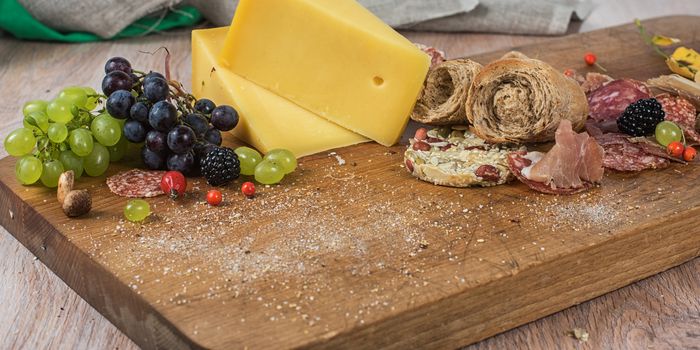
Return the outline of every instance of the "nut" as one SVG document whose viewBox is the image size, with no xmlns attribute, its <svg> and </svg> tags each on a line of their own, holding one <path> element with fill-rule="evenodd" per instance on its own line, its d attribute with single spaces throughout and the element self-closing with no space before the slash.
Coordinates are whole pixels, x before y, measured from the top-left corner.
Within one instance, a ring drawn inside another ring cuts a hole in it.
<svg viewBox="0 0 700 350">
<path fill-rule="evenodd" d="M 63 204 L 66 197 L 72 190 L 74 185 L 74 177 L 75 179 L 74 173 L 71 169 L 67 171 L 62 173 L 59 178 L 57 192 L 57 197 L 59 204 Z"/>
<path fill-rule="evenodd" d="M 65 214 L 69 217 L 77 217 L 88 213 L 91 209 L 92 202 L 90 194 L 87 190 L 71 190 L 65 197 L 62 207 Z"/>
</svg>

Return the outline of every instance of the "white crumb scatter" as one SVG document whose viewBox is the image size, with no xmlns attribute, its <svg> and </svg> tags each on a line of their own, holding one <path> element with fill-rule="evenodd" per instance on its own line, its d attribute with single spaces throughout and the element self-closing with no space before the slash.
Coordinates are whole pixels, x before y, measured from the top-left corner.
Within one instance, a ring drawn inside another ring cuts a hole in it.
<svg viewBox="0 0 700 350">
<path fill-rule="evenodd" d="M 332 152 L 328 153 L 329 158 L 330 157 L 334 157 L 336 160 L 338 165 L 341 166 L 345 165 L 346 164 L 346 160 L 336 152 Z"/>
<path fill-rule="evenodd" d="M 102 229 L 91 232 L 74 220 L 62 228 L 73 235 L 90 237 L 87 245 L 91 256 L 122 278 L 135 293 L 141 293 L 161 305 L 192 307 L 203 301 L 221 303 L 223 313 L 235 306 L 247 308 L 236 316 L 243 331 L 258 325 L 260 320 L 278 323 L 300 322 L 309 327 L 336 327 L 338 314 L 348 325 L 374 322 L 386 309 L 396 312 L 439 295 L 477 284 L 482 273 L 517 269 L 532 261 L 557 255 L 563 244 L 583 244 L 575 239 L 587 235 L 602 240 L 614 228 L 659 210 L 652 205 L 639 203 L 620 205 L 619 197 L 628 193 L 593 191 L 587 194 L 568 197 L 543 196 L 535 193 L 513 196 L 494 189 L 453 189 L 428 185 L 410 178 L 404 169 L 395 167 L 378 181 L 359 168 L 373 168 L 372 158 L 382 160 L 392 156 L 400 165 L 402 154 L 386 154 L 386 149 L 379 149 L 372 155 L 346 154 L 353 166 L 344 167 L 345 161 L 336 151 L 310 159 L 276 186 L 258 186 L 255 198 L 245 200 L 236 186 L 223 187 L 224 205 L 212 208 L 202 199 L 209 187 L 196 183 L 184 198 L 173 201 L 164 197 L 150 200 L 154 213 L 143 223 L 127 222 L 121 213 L 101 212 Z M 431 280 L 429 272 L 444 268 L 446 280 Z M 200 329 L 201 337 L 215 331 Z M 335 298 L 340 290 L 342 294 L 342 304 Z"/>
</svg>

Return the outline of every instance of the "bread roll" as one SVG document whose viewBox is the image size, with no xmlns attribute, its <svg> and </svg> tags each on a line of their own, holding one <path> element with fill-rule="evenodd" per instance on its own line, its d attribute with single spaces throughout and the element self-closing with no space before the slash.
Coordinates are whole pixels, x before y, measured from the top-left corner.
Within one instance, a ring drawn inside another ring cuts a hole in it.
<svg viewBox="0 0 700 350">
<path fill-rule="evenodd" d="M 443 62 L 429 71 L 423 90 L 411 116 L 413 120 L 423 123 L 433 125 L 467 124 L 467 119 L 464 108 L 467 98 L 467 93 L 474 77 L 482 67 L 479 63 L 466 59 L 457 59 Z"/>
<path fill-rule="evenodd" d="M 562 118 L 570 120 L 575 130 L 582 130 L 588 114 L 588 103 L 584 93 L 576 81 L 567 77 L 546 63 L 535 59 L 530 59 L 521 54 L 507 54 L 504 58 L 493 62 L 482 69 L 475 77 L 469 90 L 465 110 L 468 120 L 473 126 L 473 131 L 480 137 L 492 143 L 523 143 L 551 141 Z"/>
</svg>

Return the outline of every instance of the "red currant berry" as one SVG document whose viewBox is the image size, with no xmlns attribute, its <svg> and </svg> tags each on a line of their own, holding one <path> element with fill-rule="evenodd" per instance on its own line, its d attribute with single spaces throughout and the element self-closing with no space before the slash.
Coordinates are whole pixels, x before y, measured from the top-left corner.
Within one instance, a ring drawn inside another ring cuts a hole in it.
<svg viewBox="0 0 700 350">
<path fill-rule="evenodd" d="M 683 153 L 683 159 L 686 161 L 691 162 L 695 159 L 697 151 L 696 153 L 696 151 L 693 147 L 689 146 L 687 147 L 686 147 Z"/>
<path fill-rule="evenodd" d="M 241 191 L 245 196 L 250 198 L 254 196 L 255 194 L 255 187 L 254 183 L 250 182 L 244 182 L 241 187 Z"/>
<path fill-rule="evenodd" d="M 684 146 L 681 142 L 675 141 L 670 143 L 669 143 L 667 147 L 667 151 L 671 156 L 679 158 L 683 156 L 685 147 Z"/>
<path fill-rule="evenodd" d="M 218 206 L 222 201 L 222 193 L 218 190 L 213 189 L 207 192 L 206 198 L 208 203 L 209 204 L 213 206 Z"/>
</svg>

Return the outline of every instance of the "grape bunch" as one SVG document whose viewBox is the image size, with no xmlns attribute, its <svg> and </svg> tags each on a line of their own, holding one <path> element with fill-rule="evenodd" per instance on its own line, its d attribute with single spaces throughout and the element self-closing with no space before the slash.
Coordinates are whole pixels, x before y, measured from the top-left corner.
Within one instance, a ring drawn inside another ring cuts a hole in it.
<svg viewBox="0 0 700 350">
<path fill-rule="evenodd" d="M 104 68 L 105 74 L 101 86 L 103 95 L 89 87 L 73 86 L 64 89 L 51 101 L 36 100 L 27 102 L 23 108 L 23 127 L 13 131 L 6 137 L 4 144 L 9 154 L 19 158 L 15 167 L 17 180 L 26 185 L 40 182 L 47 187 L 56 187 L 61 173 L 72 169 L 77 179 L 83 175 L 98 176 L 104 174 L 111 162 L 116 162 L 133 153 L 138 153 L 146 168 L 175 170 L 187 175 L 203 174 L 212 185 L 224 185 L 241 175 L 253 176 L 262 184 L 276 184 L 296 168 L 296 159 L 290 151 L 280 149 L 271 151 L 264 157 L 253 148 L 241 147 L 234 151 L 222 147 L 222 131 L 229 131 L 235 128 L 239 120 L 238 112 L 230 106 L 217 106 L 209 99 L 198 99 L 183 90 L 182 84 L 156 72 L 145 73 L 133 69 L 129 61 L 120 57 L 113 57 L 107 61 Z"/>
<path fill-rule="evenodd" d="M 5 138 L 4 145 L 9 154 L 19 158 L 15 166 L 16 177 L 21 183 L 27 185 L 40 182 L 47 187 L 56 187 L 61 173 L 68 170 L 73 170 L 77 179 L 85 173 L 90 176 L 100 176 L 105 172 L 111 161 L 118 161 L 127 153 L 127 142 L 122 136 L 120 121 L 113 118 L 105 111 L 95 110 L 103 97 L 90 87 L 72 86 L 64 89 L 51 101 L 36 100 L 27 102 L 23 108 L 23 127 L 13 131 Z"/>
<path fill-rule="evenodd" d="M 141 151 L 141 158 L 145 166 L 150 169 L 165 169 L 179 171 L 187 175 L 197 175 L 200 171 L 200 160 L 222 143 L 222 131 L 229 131 L 236 127 L 239 119 L 237 111 L 229 105 L 216 106 L 211 100 L 205 99 L 196 100 L 192 95 L 185 92 L 181 84 L 175 81 L 169 81 L 161 74 L 157 72 L 141 73 L 133 71 L 130 63 L 125 58 L 115 57 L 107 61 L 105 68 L 106 74 L 102 82 L 102 89 L 106 97 L 105 108 L 109 115 L 123 121 L 123 135 L 130 143 L 143 144 Z"/>
</svg>

